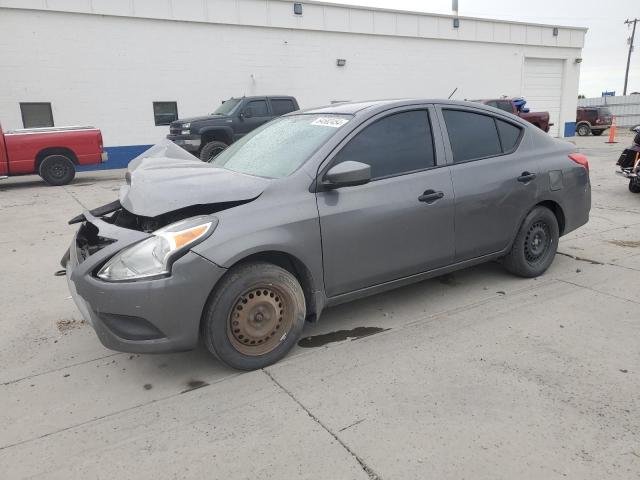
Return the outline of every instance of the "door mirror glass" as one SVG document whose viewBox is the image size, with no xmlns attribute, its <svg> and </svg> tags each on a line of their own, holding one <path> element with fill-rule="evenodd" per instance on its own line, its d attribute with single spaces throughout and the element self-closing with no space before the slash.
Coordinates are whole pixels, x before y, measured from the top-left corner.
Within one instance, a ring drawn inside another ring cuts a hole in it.
<svg viewBox="0 0 640 480">
<path fill-rule="evenodd" d="M 241 113 L 241 117 L 244 118 L 251 118 L 253 115 L 252 108 L 250 107 L 246 107 L 244 111 Z"/>
<path fill-rule="evenodd" d="M 364 163 L 353 161 L 344 161 L 334 166 L 324 175 L 323 186 L 329 189 L 366 184 L 371 180 L 371 167 Z"/>
</svg>

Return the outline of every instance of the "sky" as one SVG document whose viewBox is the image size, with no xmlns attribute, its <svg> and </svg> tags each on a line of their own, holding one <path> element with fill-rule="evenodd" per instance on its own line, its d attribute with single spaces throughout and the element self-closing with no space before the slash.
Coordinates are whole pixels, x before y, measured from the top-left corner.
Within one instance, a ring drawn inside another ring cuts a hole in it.
<svg viewBox="0 0 640 480">
<path fill-rule="evenodd" d="M 628 48 L 627 38 L 631 36 L 631 29 L 624 24 L 625 19 L 640 18 L 640 0 L 458 0 L 459 15 L 557 25 L 588 27 L 585 44 L 582 54 L 579 93 L 589 97 L 599 97 L 603 91 L 615 91 L 617 95 L 622 95 Z M 323 0 L 327 2 L 443 14 L 451 14 L 452 0 Z M 629 78 L 628 93 L 640 90 L 640 22 L 638 22 L 634 44 L 636 49 L 632 54 Z"/>
</svg>

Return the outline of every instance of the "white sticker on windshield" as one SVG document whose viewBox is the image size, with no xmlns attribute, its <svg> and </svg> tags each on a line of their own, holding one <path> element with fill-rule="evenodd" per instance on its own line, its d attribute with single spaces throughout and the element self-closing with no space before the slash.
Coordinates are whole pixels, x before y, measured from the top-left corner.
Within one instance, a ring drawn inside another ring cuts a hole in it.
<svg viewBox="0 0 640 480">
<path fill-rule="evenodd" d="M 333 117 L 320 117 L 311 123 L 311 125 L 330 127 L 334 128 L 338 128 L 348 122 L 348 119 Z"/>
</svg>

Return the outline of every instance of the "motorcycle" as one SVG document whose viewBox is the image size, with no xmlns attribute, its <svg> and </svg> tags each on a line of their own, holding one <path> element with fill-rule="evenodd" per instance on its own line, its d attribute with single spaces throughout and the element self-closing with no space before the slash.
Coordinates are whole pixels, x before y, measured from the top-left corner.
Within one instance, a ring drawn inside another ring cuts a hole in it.
<svg viewBox="0 0 640 480">
<path fill-rule="evenodd" d="M 640 193 L 640 125 L 637 125 L 630 130 L 636 133 L 632 145 L 624 150 L 617 162 L 617 164 L 621 169 L 615 172 L 629 180 L 629 190 L 633 193 Z"/>
</svg>

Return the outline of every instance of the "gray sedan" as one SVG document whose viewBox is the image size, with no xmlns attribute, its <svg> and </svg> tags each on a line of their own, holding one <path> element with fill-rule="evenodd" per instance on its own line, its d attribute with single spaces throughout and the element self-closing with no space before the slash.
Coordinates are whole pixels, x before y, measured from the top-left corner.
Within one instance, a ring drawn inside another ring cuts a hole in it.
<svg viewBox="0 0 640 480">
<path fill-rule="evenodd" d="M 281 359 L 301 337 L 305 321 L 317 321 L 324 308 L 498 258 L 509 272 L 526 277 L 541 276 L 554 260 L 559 237 L 587 223 L 590 209 L 589 165 L 572 145 L 555 139 L 509 113 L 473 103 L 432 100 L 398 100 L 341 104 L 289 114 L 260 127 L 233 144 L 210 163 L 174 157 L 170 147 L 160 147 L 131 163 L 118 201 L 83 213 L 71 221 L 82 223 L 63 261 L 73 299 L 106 347 L 127 352 L 162 352 L 194 349 L 200 338 L 215 357 L 237 369 L 258 369 Z"/>
</svg>

